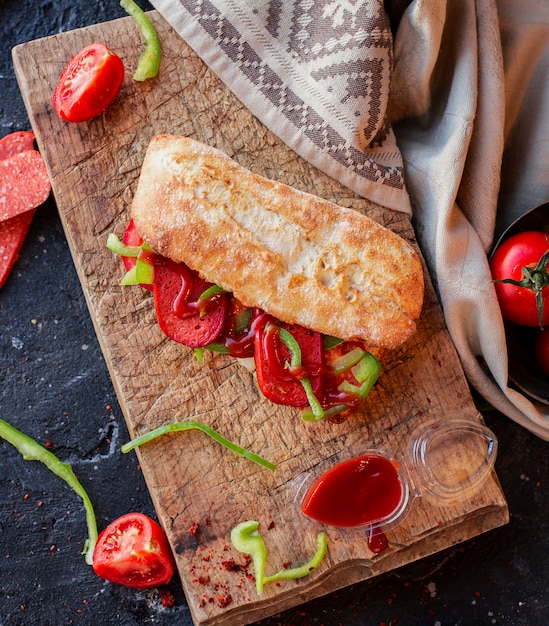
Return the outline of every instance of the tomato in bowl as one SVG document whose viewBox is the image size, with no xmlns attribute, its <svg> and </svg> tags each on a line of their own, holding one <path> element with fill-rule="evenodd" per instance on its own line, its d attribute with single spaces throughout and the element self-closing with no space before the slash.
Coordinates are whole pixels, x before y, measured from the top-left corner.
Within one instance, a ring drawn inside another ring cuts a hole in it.
<svg viewBox="0 0 549 626">
<path fill-rule="evenodd" d="M 547 331 L 541 332 L 538 310 L 533 293 L 525 293 L 526 289 L 519 289 L 515 285 L 494 282 L 503 315 L 507 345 L 509 382 L 532 399 L 549 405 L 549 375 L 544 371 L 539 355 L 543 349 L 537 345 L 543 342 Z M 521 279 L 523 266 L 533 271 L 549 247 L 549 201 L 530 210 L 510 225 L 503 233 L 495 245 L 490 258 L 490 263 L 493 279 L 498 282 L 501 278 Z M 544 286 L 540 294 L 543 299 L 543 314 L 541 325 L 545 328 L 549 328 L 549 286 Z M 502 287 L 510 289 L 504 293 Z"/>
</svg>

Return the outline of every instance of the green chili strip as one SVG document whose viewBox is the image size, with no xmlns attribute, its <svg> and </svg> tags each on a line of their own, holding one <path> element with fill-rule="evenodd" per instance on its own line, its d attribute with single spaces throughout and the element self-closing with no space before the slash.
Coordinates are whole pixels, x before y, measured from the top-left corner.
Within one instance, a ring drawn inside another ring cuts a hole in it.
<svg viewBox="0 0 549 626">
<path fill-rule="evenodd" d="M 225 293 L 225 290 L 220 287 L 219 286 L 214 284 L 199 295 L 199 300 L 203 300 L 211 298 L 217 295 L 219 295 Z"/>
<path fill-rule="evenodd" d="M 145 13 L 138 6 L 133 0 L 121 0 L 120 5 L 135 21 L 137 25 L 140 29 L 146 43 L 146 47 L 139 59 L 133 79 L 140 82 L 150 78 L 154 78 L 158 74 L 162 53 L 161 43 L 157 33 L 153 25 Z"/>
<path fill-rule="evenodd" d="M 236 315 L 235 322 L 235 330 L 236 334 L 241 333 L 247 329 L 252 319 L 253 312 L 251 308 L 246 307 Z"/>
<path fill-rule="evenodd" d="M 248 459 L 272 471 L 276 469 L 275 465 L 256 454 L 232 442 L 221 435 L 212 428 L 201 422 L 193 421 L 183 421 L 185 422 L 174 423 L 161 426 L 121 446 L 122 453 L 126 453 L 137 447 L 146 443 L 166 433 L 184 431 L 193 429 L 197 429 L 205 433 L 219 443 L 235 453 Z"/>
<path fill-rule="evenodd" d="M 337 359 L 331 364 L 331 368 L 334 374 L 336 375 L 340 374 L 358 363 L 362 358 L 365 353 L 365 351 L 358 347 L 354 348 Z"/>
<path fill-rule="evenodd" d="M 128 246 L 123 243 L 114 233 L 110 233 L 107 239 L 106 246 L 109 250 L 118 255 L 128 257 L 138 257 L 141 250 L 141 246 Z"/>
<path fill-rule="evenodd" d="M 381 374 L 381 363 L 370 353 L 365 353 L 361 360 L 353 367 L 352 372 L 357 381 L 361 383 L 360 388 L 360 394 L 361 398 L 365 398 Z"/>
<path fill-rule="evenodd" d="M 323 335 L 323 344 L 324 350 L 328 350 L 344 342 L 342 341 L 344 340 L 328 335 Z"/>
<path fill-rule="evenodd" d="M 263 539 L 258 530 L 259 522 L 251 520 L 240 523 L 231 530 L 231 542 L 235 549 L 247 555 L 251 556 L 255 573 L 257 594 L 261 594 L 263 590 L 264 578 L 264 573 L 267 557 L 266 547 Z"/>
<path fill-rule="evenodd" d="M 21 454 L 25 460 L 41 462 L 51 471 L 67 483 L 83 501 L 86 517 L 88 536 L 82 552 L 85 556 L 86 563 L 91 565 L 94 550 L 98 535 L 96 519 L 91 500 L 74 473 L 70 465 L 63 462 L 51 452 L 27 435 L 18 430 L 0 418 L 0 436 L 15 447 Z"/>
<path fill-rule="evenodd" d="M 267 551 L 265 543 L 258 530 L 259 522 L 252 520 L 240 523 L 231 530 L 231 542 L 234 548 L 240 552 L 251 556 L 255 573 L 257 594 L 261 594 L 265 583 L 301 578 L 309 574 L 319 566 L 327 552 L 327 539 L 325 533 L 321 532 L 317 537 L 317 549 L 313 557 L 304 565 L 288 569 L 283 569 L 272 575 L 265 577 L 265 569 L 267 558 Z"/>
<path fill-rule="evenodd" d="M 153 283 L 154 277 L 154 267 L 148 262 L 144 261 L 139 257 L 143 250 L 152 251 L 152 248 L 145 243 L 139 246 L 126 246 L 114 233 L 110 233 L 107 239 L 106 247 L 115 254 L 126 257 L 136 258 L 136 265 L 128 271 L 119 283 L 124 286 L 142 284 L 149 285 Z"/>
<path fill-rule="evenodd" d="M 344 404 L 340 404 L 324 409 L 324 417 L 326 418 L 334 416 L 344 412 L 348 410 L 351 406 Z M 302 420 L 311 422 L 318 420 L 309 407 L 302 412 Z"/>
<path fill-rule="evenodd" d="M 322 532 L 317 535 L 317 549 L 313 557 L 305 564 L 298 567 L 287 569 L 283 569 L 272 575 L 264 577 L 263 583 L 273 582 L 281 580 L 297 579 L 305 576 L 309 574 L 318 567 L 324 558 L 327 552 L 327 536 Z"/>
<path fill-rule="evenodd" d="M 291 356 L 291 361 L 290 366 L 292 369 L 301 367 L 302 363 L 301 356 L 301 350 L 297 341 L 290 332 L 283 328 L 279 327 L 278 329 L 280 341 L 284 343 L 290 352 Z M 317 421 L 324 417 L 324 411 L 319 400 L 315 395 L 309 378 L 304 378 L 299 380 L 305 392 L 310 405 L 311 411 Z"/>
<path fill-rule="evenodd" d="M 207 345 L 204 347 L 214 352 L 225 354 L 229 354 L 229 351 L 225 344 L 220 342 L 213 342 Z"/>
</svg>

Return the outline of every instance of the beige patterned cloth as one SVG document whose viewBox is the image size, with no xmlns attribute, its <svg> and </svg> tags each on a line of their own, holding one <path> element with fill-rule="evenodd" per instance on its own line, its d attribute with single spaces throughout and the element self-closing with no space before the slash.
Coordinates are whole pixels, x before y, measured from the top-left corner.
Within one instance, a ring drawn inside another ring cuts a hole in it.
<svg viewBox="0 0 549 626">
<path fill-rule="evenodd" d="M 412 215 L 416 233 L 441 299 L 448 327 L 469 380 L 496 408 L 540 437 L 549 440 L 549 407 L 532 401 L 507 385 L 507 355 L 503 325 L 486 258 L 495 236 L 517 216 L 549 199 L 549 1 L 539 0 L 152 0 L 152 4 L 232 91 L 270 129 L 301 156 L 354 191 L 379 204 Z M 405 8 L 393 38 L 385 8 Z"/>
<path fill-rule="evenodd" d="M 241 101 L 273 132 L 295 151 L 318 168 L 358 193 L 382 205 L 401 211 L 410 212 L 409 198 L 404 186 L 402 160 L 391 128 L 385 119 L 392 71 L 392 34 L 382 0 L 232 0 L 154 0 L 152 4 Z"/>
</svg>

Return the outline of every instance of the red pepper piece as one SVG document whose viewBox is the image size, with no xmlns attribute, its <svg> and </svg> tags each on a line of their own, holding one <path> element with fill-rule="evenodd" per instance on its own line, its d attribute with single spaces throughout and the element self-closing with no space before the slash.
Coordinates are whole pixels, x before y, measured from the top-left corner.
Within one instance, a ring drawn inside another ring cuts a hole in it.
<svg viewBox="0 0 549 626">
<path fill-rule="evenodd" d="M 179 264 L 159 256 L 155 269 L 155 276 L 153 286 L 153 290 L 156 312 L 160 328 L 166 335 L 175 341 L 192 348 L 203 347 L 216 340 L 222 331 L 224 326 L 227 307 L 227 293 L 218 294 L 200 305 L 197 304 L 202 293 L 212 285 L 199 277 L 198 274 L 183 264 Z"/>
<path fill-rule="evenodd" d="M 18 257 L 19 252 L 25 239 L 32 220 L 36 210 L 30 210 L 9 219 L 0 222 L 0 288 L 4 285 Z"/>
<path fill-rule="evenodd" d="M 31 131 L 16 131 L 5 136 L 0 139 L 0 160 L 6 159 L 24 151 L 34 150 L 34 133 Z"/>
<path fill-rule="evenodd" d="M 289 364 L 291 360 L 291 355 L 289 350 L 276 336 L 269 338 L 265 330 L 267 323 L 275 323 L 274 319 L 264 314 L 266 320 L 256 329 L 254 348 L 254 356 L 258 386 L 265 397 L 276 403 L 296 407 L 306 407 L 309 403 L 305 391 L 298 379 L 308 377 L 316 397 L 322 397 L 323 341 L 321 334 L 304 328 L 297 325 L 279 324 L 291 333 L 301 348 L 301 367 L 293 376 L 285 364 Z"/>
<path fill-rule="evenodd" d="M 0 221 L 8 219 L 27 211 L 38 207 L 46 201 L 50 193 L 50 183 L 47 171 L 40 153 L 35 150 L 29 150 L 15 154 L 0 161 Z"/>
<path fill-rule="evenodd" d="M 138 232 L 133 220 L 130 220 L 124 233 L 122 241 L 125 245 L 133 247 L 140 246 L 145 242 Z M 122 256 L 122 260 L 124 264 L 126 271 L 130 271 L 135 266 L 137 261 L 137 257 L 128 257 Z M 140 284 L 140 286 L 152 292 L 153 288 L 151 284 Z M 154 256 L 154 252 L 150 254 Z M 150 262 L 153 262 L 152 258 Z"/>
</svg>

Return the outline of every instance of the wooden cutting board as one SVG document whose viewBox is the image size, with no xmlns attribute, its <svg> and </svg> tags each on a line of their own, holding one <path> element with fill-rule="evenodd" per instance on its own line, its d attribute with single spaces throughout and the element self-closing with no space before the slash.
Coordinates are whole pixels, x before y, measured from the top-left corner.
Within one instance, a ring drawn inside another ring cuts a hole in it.
<svg viewBox="0 0 549 626">
<path fill-rule="evenodd" d="M 130 77 L 143 45 L 130 17 L 22 44 L 13 50 L 15 70 L 38 144 L 49 170 L 57 205 L 95 328 L 132 437 L 165 423 L 190 419 L 205 422 L 230 439 L 277 464 L 276 472 L 268 471 L 224 449 L 197 430 L 168 435 L 143 447 L 137 452 L 158 516 L 170 540 L 195 624 L 246 624 L 427 555 L 508 522 L 506 502 L 494 474 L 476 496 L 449 507 L 438 507 L 418 498 L 404 524 L 388 532 L 389 548 L 378 556 L 368 549 L 366 533 L 349 533 L 328 529 L 329 554 L 318 570 L 303 579 L 268 585 L 258 597 L 252 577 L 227 567 L 227 562 L 243 563 L 243 557 L 230 547 L 230 528 L 247 519 L 257 519 L 268 550 L 267 573 L 305 562 L 315 550 L 317 529 L 303 520 L 292 503 L 295 477 L 345 449 L 365 449 L 382 444 L 403 454 L 411 431 L 424 423 L 455 413 L 477 422 L 477 414 L 427 272 L 425 304 L 416 335 L 386 359 L 383 373 L 364 408 L 342 423 L 305 423 L 295 409 L 279 407 L 261 398 L 251 375 L 228 357 L 207 355 L 202 365 L 189 350 L 165 338 L 157 326 L 151 295 L 138 287 L 120 287 L 122 263 L 104 247 L 109 232 L 122 234 L 145 150 L 152 135 L 167 132 L 190 136 L 219 148 L 253 171 L 362 211 L 416 245 L 410 218 L 364 201 L 299 158 L 251 115 L 156 12 L 151 13 L 163 43 L 164 55 L 158 79 L 141 84 Z M 51 96 L 61 70 L 72 54 L 94 40 L 102 40 L 120 55 L 128 68 L 120 96 L 102 117 L 76 126 L 62 122 L 52 110 Z"/>
</svg>

